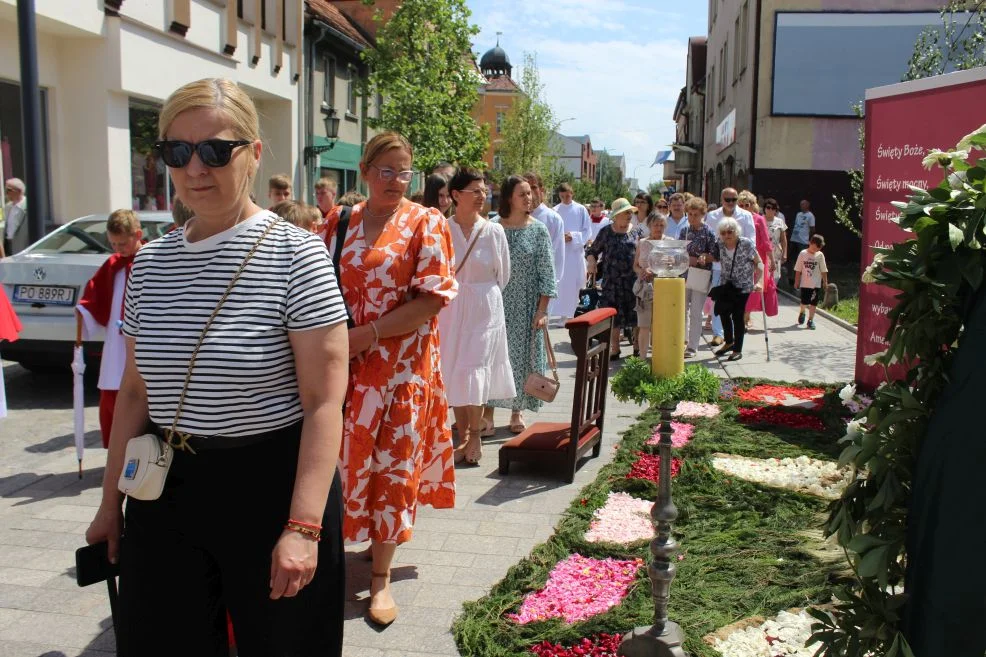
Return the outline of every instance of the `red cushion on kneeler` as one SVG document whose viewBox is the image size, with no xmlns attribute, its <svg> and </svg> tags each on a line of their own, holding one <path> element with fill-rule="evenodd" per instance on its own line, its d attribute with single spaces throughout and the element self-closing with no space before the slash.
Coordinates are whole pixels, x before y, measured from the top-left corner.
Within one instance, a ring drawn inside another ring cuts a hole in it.
<svg viewBox="0 0 986 657">
<path fill-rule="evenodd" d="M 523 432 L 502 445 L 501 448 L 528 450 L 553 450 L 564 451 L 569 445 L 571 423 L 555 423 L 537 422 Z M 578 438 L 580 447 L 598 435 L 600 431 L 596 425 L 592 425 Z"/>
</svg>

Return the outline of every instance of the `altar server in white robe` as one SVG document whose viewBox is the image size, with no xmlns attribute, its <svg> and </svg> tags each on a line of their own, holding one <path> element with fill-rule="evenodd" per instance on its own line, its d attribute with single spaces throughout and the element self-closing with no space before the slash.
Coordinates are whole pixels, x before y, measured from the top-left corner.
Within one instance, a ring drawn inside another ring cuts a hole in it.
<svg viewBox="0 0 986 657">
<path fill-rule="evenodd" d="M 572 318 L 579 301 L 579 291 L 584 288 L 587 278 L 587 269 L 584 252 L 585 245 L 591 238 L 592 233 L 590 215 L 585 206 L 573 200 L 574 193 L 572 187 L 567 183 L 562 183 L 557 190 L 562 202 L 553 208 L 562 218 L 564 223 L 565 255 L 565 267 L 558 289 L 558 297 L 551 302 L 549 309 L 549 315 L 565 318 Z"/>
<path fill-rule="evenodd" d="M 560 284 L 565 265 L 566 245 L 564 236 L 565 230 L 564 223 L 560 215 L 544 203 L 545 191 L 542 177 L 534 172 L 529 172 L 523 175 L 525 179 L 529 184 L 532 191 L 532 203 L 533 209 L 530 215 L 547 226 L 552 246 L 556 290 Z"/>
</svg>

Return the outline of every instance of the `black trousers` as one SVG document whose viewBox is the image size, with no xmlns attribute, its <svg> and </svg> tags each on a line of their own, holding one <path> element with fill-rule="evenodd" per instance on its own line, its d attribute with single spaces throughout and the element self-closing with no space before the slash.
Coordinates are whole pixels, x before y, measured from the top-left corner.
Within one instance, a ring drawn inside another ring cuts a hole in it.
<svg viewBox="0 0 986 657">
<path fill-rule="evenodd" d="M 732 343 L 734 352 L 742 352 L 743 345 L 745 334 L 745 318 L 744 318 L 747 301 L 750 295 L 749 293 L 742 293 L 737 296 L 735 304 L 730 307 L 728 312 L 720 314 L 723 327 L 724 339 L 726 343 Z"/>
<path fill-rule="evenodd" d="M 248 446 L 225 449 L 199 450 L 196 455 L 176 450 L 163 495 L 156 501 L 127 500 L 120 560 L 120 627 L 116 627 L 120 657 L 228 657 L 226 612 L 231 616 L 239 657 L 340 657 L 342 644 L 345 566 L 342 536 L 342 495 L 339 474 L 335 473 L 326 507 L 315 578 L 294 597 L 270 600 L 271 554 L 290 512 L 302 423 L 273 432 L 270 439 Z"/>
</svg>

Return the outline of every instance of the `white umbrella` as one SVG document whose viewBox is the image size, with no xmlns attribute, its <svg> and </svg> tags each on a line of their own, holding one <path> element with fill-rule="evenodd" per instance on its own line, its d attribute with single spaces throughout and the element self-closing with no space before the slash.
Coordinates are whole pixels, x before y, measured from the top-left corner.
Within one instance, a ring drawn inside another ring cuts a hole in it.
<svg viewBox="0 0 986 657">
<path fill-rule="evenodd" d="M 74 349 L 73 360 L 71 366 L 73 373 L 73 398 L 74 420 L 74 437 L 79 467 L 79 478 L 82 479 L 82 462 L 84 450 L 85 429 L 84 414 L 84 384 L 83 380 L 86 367 L 84 359 L 83 347 L 77 345 Z"/>
</svg>

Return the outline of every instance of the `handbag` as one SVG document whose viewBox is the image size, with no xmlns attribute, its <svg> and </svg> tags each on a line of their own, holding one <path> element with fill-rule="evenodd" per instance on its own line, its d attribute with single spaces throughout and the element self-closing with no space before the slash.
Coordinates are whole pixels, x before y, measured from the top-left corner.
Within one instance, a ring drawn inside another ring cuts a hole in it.
<svg viewBox="0 0 986 657">
<path fill-rule="evenodd" d="M 585 288 L 580 289 L 578 296 L 579 302 L 574 313 L 575 318 L 576 317 L 594 310 L 598 307 L 600 295 L 600 291 L 595 282 L 593 275 L 588 275 Z"/>
<path fill-rule="evenodd" d="M 535 329 L 535 333 L 539 331 L 543 332 L 543 337 L 549 366 L 552 370 L 553 378 L 548 377 L 536 371 L 531 372 L 525 381 L 523 390 L 526 394 L 548 403 L 553 402 L 557 395 L 560 386 L 560 382 L 557 371 L 557 364 L 546 328 Z M 536 347 L 533 339 L 531 345 L 531 363 L 532 369 L 536 369 Z"/>
<path fill-rule="evenodd" d="M 734 253 L 729 275 L 718 285 L 712 288 L 707 295 L 715 302 L 714 313 L 719 316 L 732 312 L 739 299 L 741 292 L 733 283 L 731 279 L 735 266 L 736 259 L 738 259 L 738 253 Z M 740 246 L 737 245 L 737 252 Z"/>
<path fill-rule="evenodd" d="M 689 266 L 686 276 L 686 287 L 687 289 L 704 293 L 708 293 L 711 281 L 712 270 Z"/>
<path fill-rule="evenodd" d="M 276 218 L 265 230 L 245 257 L 207 321 L 190 356 L 188 368 L 171 429 L 166 430 L 164 439 L 155 434 L 148 433 L 129 439 L 126 446 L 124 465 L 118 480 L 118 489 L 126 495 L 139 500 L 150 501 L 158 499 L 162 494 L 173 458 L 175 449 L 187 449 L 194 454 L 194 450 L 186 443 L 190 436 L 177 430 L 193 368 L 199 351 L 208 331 L 241 275 L 263 240 L 282 219 Z"/>
</svg>

